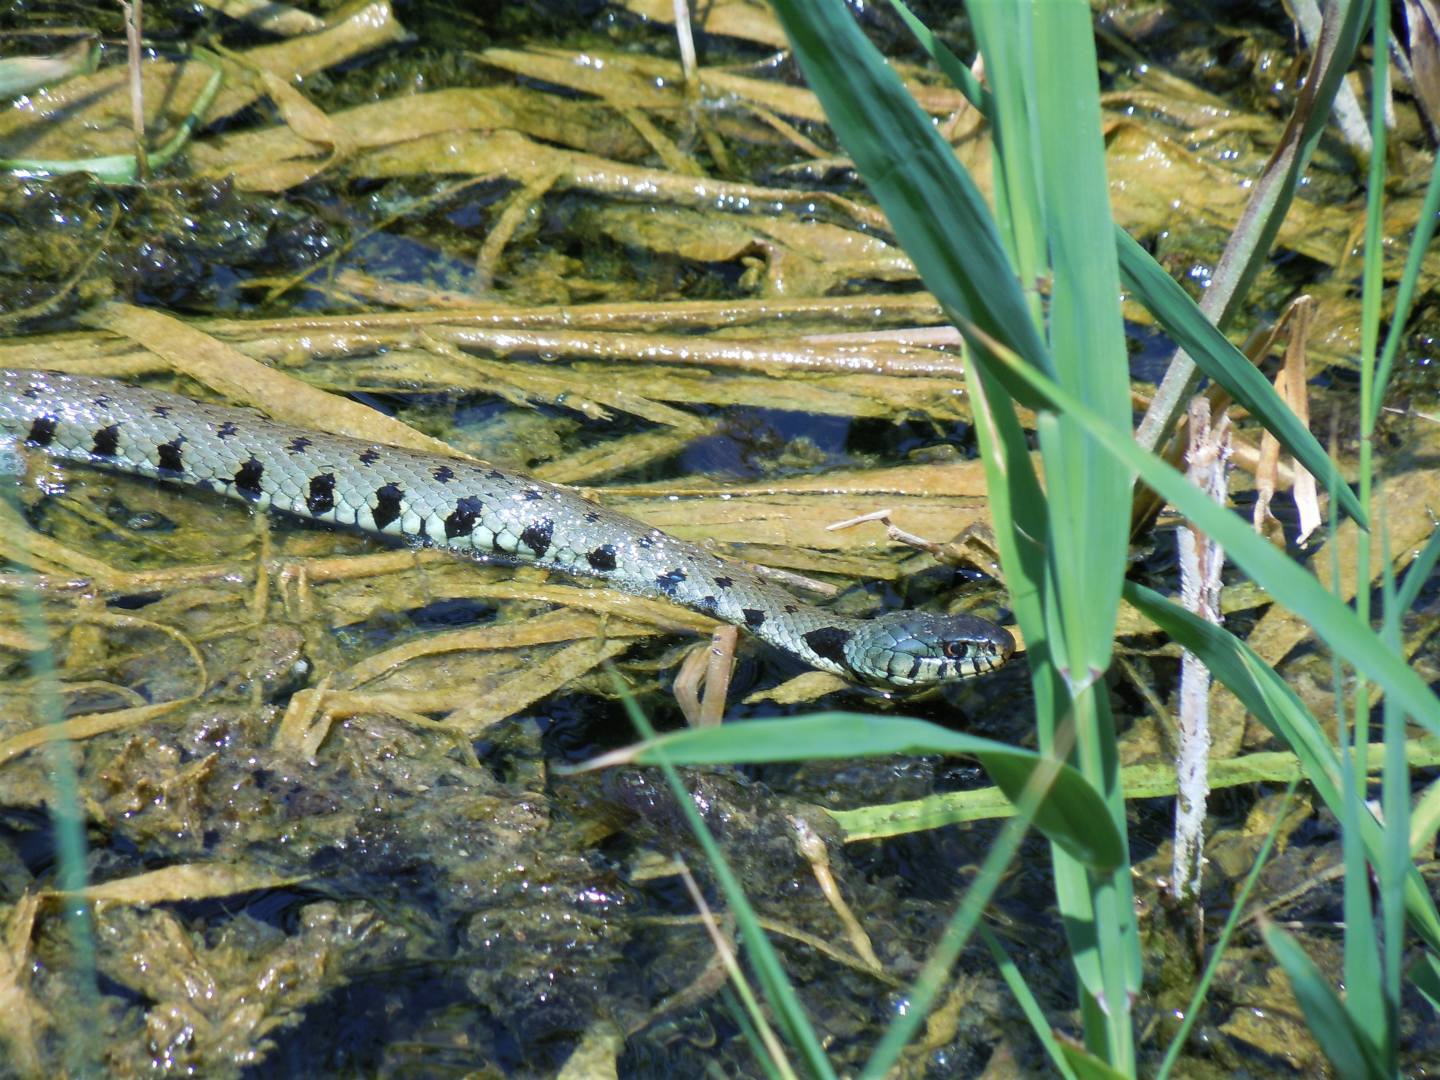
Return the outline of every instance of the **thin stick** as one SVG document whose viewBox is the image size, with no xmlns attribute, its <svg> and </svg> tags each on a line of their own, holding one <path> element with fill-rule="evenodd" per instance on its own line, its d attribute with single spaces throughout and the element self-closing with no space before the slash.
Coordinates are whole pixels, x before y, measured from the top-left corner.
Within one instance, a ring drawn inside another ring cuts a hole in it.
<svg viewBox="0 0 1440 1080">
<path fill-rule="evenodd" d="M 150 178 L 149 162 L 146 147 L 143 90 L 141 70 L 141 42 L 142 0 L 119 0 L 125 23 L 130 89 L 132 123 L 135 139 L 135 149 L 138 179 L 143 182 Z"/>
</svg>

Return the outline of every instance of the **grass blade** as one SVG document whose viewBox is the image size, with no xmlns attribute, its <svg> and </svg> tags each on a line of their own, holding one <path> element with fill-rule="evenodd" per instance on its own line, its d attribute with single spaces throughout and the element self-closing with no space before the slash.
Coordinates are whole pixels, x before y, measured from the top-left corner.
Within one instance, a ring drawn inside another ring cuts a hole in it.
<svg viewBox="0 0 1440 1080">
<path fill-rule="evenodd" d="M 1209 988 L 1218 969 L 1230 939 L 1241 920 L 1250 896 L 1263 868 L 1268 862 L 1276 838 L 1289 810 L 1298 781 L 1292 780 L 1287 787 L 1280 807 L 1248 873 L 1243 882 L 1224 925 L 1211 951 L 1211 955 L 1186 1007 L 1182 1022 L 1166 1051 L 1165 1057 L 1155 1075 L 1155 1080 L 1167 1080 L 1177 1061 L 1190 1032 L 1198 1018 Z"/>
<path fill-rule="evenodd" d="M 1252 363 L 1209 320 L 1179 284 L 1126 232 L 1116 229 L 1121 271 L 1127 288 L 1154 315 L 1171 338 L 1207 376 L 1220 384 L 1235 400 L 1252 413 L 1301 464 L 1316 477 L 1318 483 L 1337 494 L 1343 511 L 1363 527 L 1368 527 L 1368 518 L 1354 491 L 1339 474 L 1336 465 L 1317 440 Z"/>
<path fill-rule="evenodd" d="M 1032 362 L 1048 368 L 1048 357 L 986 202 L 938 132 L 873 45 L 864 37 L 842 0 L 777 0 L 775 8 L 810 88 L 816 93 L 836 134 L 885 213 L 902 245 L 939 302 Z"/>
<path fill-rule="evenodd" d="M 1334 746 L 1298 697 L 1279 675 L 1243 642 L 1145 587 L 1127 582 L 1125 598 L 1176 641 L 1202 658 L 1215 677 L 1225 684 L 1258 719 L 1300 759 L 1306 778 L 1338 820 L 1345 812 L 1340 759 Z M 1413 865 L 1406 871 L 1404 897 L 1409 924 L 1431 947 L 1440 951 L 1440 914 L 1424 880 Z M 1384 838 L 1380 825 L 1367 809 L 1359 818 L 1359 827 L 1369 860 L 1380 865 Z"/>
<path fill-rule="evenodd" d="M 677 731 L 589 762 L 582 769 L 623 762 L 654 764 L 664 760 L 677 765 L 803 761 L 820 759 L 929 754 L 974 756 L 1010 800 L 1017 802 L 1038 770 L 1054 765 L 1036 752 L 947 729 L 927 721 L 832 711 L 795 718 L 750 721 L 745 723 Z M 1119 866 L 1124 857 L 1124 846 L 1104 803 L 1093 787 L 1072 766 L 1061 764 L 1051 786 L 1034 811 L 1034 824 L 1088 866 L 1103 871 Z"/>
<path fill-rule="evenodd" d="M 1177 282 L 1121 228 L 1116 225 L 1113 230 L 1121 274 L 1126 285 L 1159 322 L 1161 327 L 1205 375 L 1219 383 L 1246 408 L 1310 471 L 1321 485 L 1338 493 L 1344 511 L 1364 527 L 1368 522 L 1362 506 L 1318 441 L 1278 396 L 1270 384 L 1208 318 Z M 982 91 L 963 63 L 898 1 L 890 0 L 917 39 L 944 72 L 977 108 L 994 120 L 994 98 Z M 1436 164 L 1406 269 L 1413 263 L 1416 276 L 1440 206 L 1440 162 Z M 1397 302 L 1397 318 L 1403 314 L 1398 304 L 1413 297 L 1413 282 L 1407 295 L 1403 278 Z M 1386 346 L 1386 358 L 1392 361 L 1399 338 L 1394 329 Z M 1381 373 L 1388 373 L 1390 364 L 1382 362 Z"/>
<path fill-rule="evenodd" d="M 1387 1080 L 1394 1075 L 1383 1068 L 1377 1051 L 1365 1033 L 1352 1018 L 1334 991 L 1298 943 L 1287 933 L 1266 919 L 1260 922 L 1262 936 L 1287 975 L 1311 1033 L 1340 1076 L 1350 1078 L 1370 1077 L 1374 1080 Z"/>
<path fill-rule="evenodd" d="M 696 839 L 735 916 L 748 949 L 749 960 L 792 1045 L 798 1049 L 813 1077 L 834 1080 L 835 1074 L 803 1007 L 785 975 L 783 968 L 740 884 L 714 837 L 695 806 L 674 764 L 661 751 L 656 760 L 675 796 L 678 808 Z M 654 730 L 619 676 L 611 668 L 611 676 L 633 724 L 648 739 L 654 740 Z"/>
<path fill-rule="evenodd" d="M 1055 1068 L 1067 1080 L 1076 1080 L 1076 1073 L 1071 1068 L 1063 1048 L 1057 1039 L 1039 1003 L 1003 945 L 993 932 L 983 925 L 977 926 L 977 932 L 988 948 L 1002 978 L 1010 989 Z"/>
<path fill-rule="evenodd" d="M 1012 374 L 1028 383 L 1054 409 L 1074 414 L 1115 457 L 1137 471 L 1142 480 L 1223 545 L 1235 563 L 1282 604 L 1307 622 L 1321 639 L 1396 699 L 1397 704 L 1434 735 L 1440 736 L 1440 701 L 1402 658 L 1392 653 L 1356 614 L 1321 585 L 1315 577 L 1255 533 L 1239 516 L 1214 504 L 1173 467 L 1140 449 L 1128 433 L 1117 433 L 1078 399 L 994 342 L 991 349 Z"/>
</svg>

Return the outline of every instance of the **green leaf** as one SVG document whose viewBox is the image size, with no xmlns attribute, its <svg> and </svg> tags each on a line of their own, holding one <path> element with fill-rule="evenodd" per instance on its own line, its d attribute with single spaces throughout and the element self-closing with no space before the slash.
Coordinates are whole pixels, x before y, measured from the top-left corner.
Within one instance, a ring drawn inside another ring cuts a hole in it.
<svg viewBox="0 0 1440 1080">
<path fill-rule="evenodd" d="M 1067 1064 L 1081 1080 L 1131 1080 L 1130 1074 L 1119 1071 L 1081 1047 L 1066 1042 L 1062 1047 Z"/>
<path fill-rule="evenodd" d="M 589 764 L 628 761 L 649 765 L 663 758 L 677 765 L 776 762 L 918 754 L 968 755 L 977 759 L 1009 800 L 1018 801 L 1031 779 L 1056 765 L 1033 752 L 910 718 L 879 717 L 847 712 L 829 712 L 787 719 L 763 720 L 675 732 Z M 1034 814 L 1034 825 L 1086 865 L 1100 872 L 1120 866 L 1126 852 L 1101 797 L 1074 768 L 1060 763 L 1049 790 Z"/>
<path fill-rule="evenodd" d="M 994 352 L 1011 373 L 1031 385 L 1053 408 L 1073 414 L 1111 454 L 1137 471 L 1142 479 L 1223 547 L 1236 564 L 1278 601 L 1312 626 L 1319 637 L 1366 676 L 1376 682 L 1421 725 L 1440 737 L 1440 702 L 1416 672 L 1381 642 L 1351 609 L 1322 587 L 1315 577 L 1255 533 L 1238 515 L 1214 503 L 1172 466 L 1140 449 L 1127 432 L 1119 433 L 1068 392 L 1011 353 L 1001 349 Z"/>
<path fill-rule="evenodd" d="M 1216 677 L 1239 698 L 1246 708 L 1297 755 L 1308 780 L 1337 819 L 1345 813 L 1339 756 L 1323 730 L 1291 688 L 1253 650 L 1225 630 L 1199 618 L 1151 590 L 1133 583 L 1126 583 L 1125 598 L 1179 644 L 1196 654 Z M 1412 865 L 1405 876 L 1405 905 L 1410 924 L 1432 948 L 1440 950 L 1440 914 L 1420 873 Z M 1378 822 L 1368 810 L 1358 816 L 1368 858 L 1378 866 L 1383 856 L 1384 837 Z"/>
<path fill-rule="evenodd" d="M 1067 1080 L 1075 1080 L 1077 1072 L 1070 1067 L 1067 1056 L 1068 1049 L 1057 1039 L 1036 997 L 997 936 L 982 923 L 976 931 L 988 948 L 1002 977 L 1011 991 L 1055 1068 Z"/>
<path fill-rule="evenodd" d="M 1407 972 L 1411 981 L 1425 997 L 1434 1009 L 1440 1012 L 1440 961 L 1433 952 L 1425 951 L 1412 963 Z"/>
<path fill-rule="evenodd" d="M 942 306 L 961 315 L 1032 362 L 1048 367 L 1045 349 L 983 196 L 931 122 L 872 44 L 861 33 L 845 5 L 835 0 L 777 0 L 775 8 L 808 84 L 820 100 L 832 128 L 885 213 L 903 247 Z"/>
<path fill-rule="evenodd" d="M 1393 1075 L 1383 1067 L 1377 1050 L 1368 1037 L 1356 1024 L 1334 991 L 1298 943 L 1288 934 L 1266 919 L 1259 924 L 1266 943 L 1286 973 L 1304 1014 L 1311 1033 L 1340 1076 L 1350 1078 L 1370 1077 L 1374 1080 L 1392 1080 Z"/>
<path fill-rule="evenodd" d="M 1403 582 L 1396 595 L 1396 609 L 1400 614 L 1410 610 L 1440 558 L 1440 528 L 1435 528 L 1432 532 L 1425 546 L 1415 557 L 1407 568 Z M 1439 161 L 1436 168 L 1440 168 Z"/>
<path fill-rule="evenodd" d="M 1206 375 L 1217 382 L 1264 424 L 1290 454 L 1296 457 L 1326 490 L 1337 491 L 1344 511 L 1364 527 L 1368 518 L 1351 488 L 1341 478 L 1334 462 L 1270 384 L 1203 314 L 1198 306 L 1156 261 L 1118 225 L 1113 230 L 1121 274 L 1125 283 L 1176 344 L 1183 348 Z M 992 97 L 980 90 L 963 63 L 896 0 L 891 1 L 923 47 L 968 99 L 994 122 L 996 105 Z M 1417 268 L 1433 225 L 1433 215 L 1421 218 L 1410 260 Z M 1427 208 L 1440 204 L 1440 162 L 1436 163 L 1427 197 Z M 1392 351 L 1392 343 L 1387 341 L 1387 357 Z"/>
<path fill-rule="evenodd" d="M 1211 323 L 1186 293 L 1125 230 L 1117 228 L 1115 235 L 1124 283 L 1156 318 L 1175 343 L 1186 351 L 1205 374 L 1220 384 L 1238 403 L 1247 408 L 1315 478 L 1322 487 L 1336 493 L 1346 514 L 1363 527 L 1368 527 L 1366 514 L 1353 490 L 1339 475 L 1337 467 L 1322 446 L 1252 363 Z"/>
<path fill-rule="evenodd" d="M 1052 282 L 1047 324 L 1055 381 L 1084 402 L 1115 431 L 1131 435 L 1129 360 L 1118 298 L 1120 290 L 1104 156 L 1099 89 L 1090 8 L 1083 0 L 1051 0 L 1035 7 L 1032 21 L 1033 53 L 1022 58 L 1032 71 L 1034 136 L 1038 143 L 1043 224 Z M 1109 667 L 1121 586 L 1128 555 L 1129 521 L 1115 507 L 1130 505 L 1132 478 L 1128 467 L 1104 452 L 1085 425 L 1062 413 L 1057 424 L 1039 425 L 1052 537 L 1064 539 L 1050 545 L 1056 607 L 1064 626 L 1065 658 L 1072 680 L 1083 683 Z"/>
<path fill-rule="evenodd" d="M 835 1075 L 813 1025 L 809 1021 L 802 1002 L 786 976 L 782 965 L 741 885 L 714 836 L 691 798 L 673 761 L 662 752 L 655 759 L 674 795 L 677 806 L 700 847 L 739 925 L 751 966 L 765 991 L 770 1006 L 791 1041 L 806 1061 L 811 1075 L 822 1080 L 834 1080 Z M 653 744 L 654 730 L 621 677 L 607 665 L 608 672 L 633 724 Z M 757 1025 L 764 1022 L 764 1018 L 744 979 L 733 982 L 736 993 L 746 1005 Z"/>
</svg>

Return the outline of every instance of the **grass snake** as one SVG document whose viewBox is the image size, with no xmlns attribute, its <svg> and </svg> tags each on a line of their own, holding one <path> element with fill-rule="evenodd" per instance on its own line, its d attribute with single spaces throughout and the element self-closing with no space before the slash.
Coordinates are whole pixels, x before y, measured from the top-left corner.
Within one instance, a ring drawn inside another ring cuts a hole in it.
<svg viewBox="0 0 1440 1080">
<path fill-rule="evenodd" d="M 997 668 L 1009 659 L 1015 644 L 1007 630 L 978 617 L 903 610 L 859 620 L 808 604 L 738 564 L 592 502 L 570 490 L 494 467 L 280 425 L 247 410 L 202 404 L 184 397 L 103 379 L 43 372 L 0 370 L 0 432 L 65 460 L 174 481 L 321 522 L 352 527 L 490 560 L 527 563 L 602 580 L 629 593 L 665 599 L 737 625 L 817 668 L 884 689 L 948 683 Z"/>
</svg>

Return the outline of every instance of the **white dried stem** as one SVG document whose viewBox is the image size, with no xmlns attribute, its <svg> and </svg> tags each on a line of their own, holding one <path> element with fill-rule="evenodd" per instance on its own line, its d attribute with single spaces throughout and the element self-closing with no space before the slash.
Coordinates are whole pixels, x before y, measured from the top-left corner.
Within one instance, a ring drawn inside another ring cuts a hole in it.
<svg viewBox="0 0 1440 1080">
<path fill-rule="evenodd" d="M 1199 894 L 1203 863 L 1203 831 L 1208 793 L 1208 758 L 1211 742 L 1208 720 L 1210 673 L 1199 658 L 1186 649 L 1182 655 L 1177 763 L 1178 789 L 1171 891 L 1176 900 Z M 1220 594 L 1224 553 L 1219 545 L 1188 521 L 1178 534 L 1182 605 L 1213 624 L 1221 623 Z M 1189 409 L 1188 477 L 1222 507 L 1227 500 L 1227 472 L 1230 455 L 1230 423 L 1224 412 L 1212 428 L 1208 399 L 1197 395 Z"/>
</svg>

